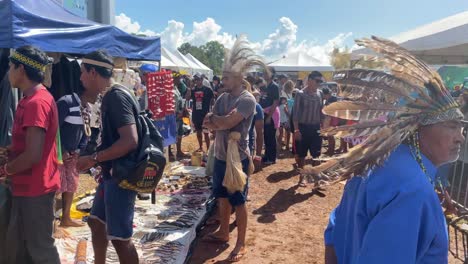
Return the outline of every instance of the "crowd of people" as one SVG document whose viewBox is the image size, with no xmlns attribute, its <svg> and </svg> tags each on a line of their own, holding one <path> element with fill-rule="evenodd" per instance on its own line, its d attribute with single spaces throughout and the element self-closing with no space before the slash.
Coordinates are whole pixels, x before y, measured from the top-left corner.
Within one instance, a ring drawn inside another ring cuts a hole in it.
<svg viewBox="0 0 468 264">
<path fill-rule="evenodd" d="M 216 220 L 220 225 L 219 230 L 203 238 L 204 242 L 223 243 L 230 241 L 229 222 L 231 213 L 235 211 L 238 234 L 235 247 L 228 260 L 232 262 L 240 261 L 246 253 L 248 176 L 252 173 L 252 164 L 258 169 L 277 163 L 279 150 L 293 151 L 298 172 L 303 172 L 308 154 L 312 157 L 313 175 L 348 180 L 341 202 L 331 215 L 325 235 L 326 263 L 446 263 L 448 251 L 445 221 L 434 184 L 437 167 L 455 160 L 463 142 L 460 119 L 464 118 L 456 103 L 432 72 L 423 67 L 418 77 L 404 75 L 395 77 L 386 73 L 364 72 L 368 78 L 357 86 L 370 93 L 360 99 L 371 98 L 374 87 L 385 86 L 388 92 L 399 93 L 405 100 L 395 101 L 391 95 L 380 101 L 382 107 L 337 97 L 334 85 L 326 83 L 321 72 L 312 71 L 304 82 L 291 80 L 287 74 L 278 74 L 250 49 L 244 37 L 239 37 L 224 62 L 222 78 L 215 76 L 211 82 L 202 73 L 190 76 L 174 73 L 174 94 L 177 130 L 176 159 L 189 157 L 182 150 L 182 140 L 189 129 L 184 119 L 190 117 L 198 142 L 199 152 L 214 148 L 212 194 L 218 203 Z M 137 192 L 123 187 L 113 175 L 114 161 L 130 155 L 139 145 L 138 114 L 147 107 L 145 74 L 157 69 L 146 64 L 138 69 L 142 84 L 133 92 L 140 106 L 135 105 L 134 96 L 120 89 L 111 81 L 115 62 L 105 51 L 97 51 L 83 56 L 81 66 L 82 91 L 62 97 L 56 103 L 43 84 L 45 67 L 50 63 L 45 53 L 37 48 L 27 46 L 15 50 L 10 57 L 9 78 L 12 87 L 20 89 L 24 96 L 18 104 L 13 130 L 12 145 L 0 152 L 0 181 L 12 191 L 10 215 L 5 231 L 4 244 L 0 243 L 0 263 L 61 263 L 54 242 L 54 203 L 57 193 L 61 193 L 62 207 L 61 227 L 65 228 L 85 225 L 70 218 L 70 206 L 77 189 L 80 172 L 100 167 L 103 171 L 95 175 L 98 183 L 88 223 L 91 230 L 95 263 L 105 263 L 109 240 L 115 248 L 121 263 L 138 263 L 138 254 L 132 242 L 134 209 Z M 237 175 L 247 180 L 240 190 L 232 191 L 224 184 L 226 175 Z M 371 128 L 380 133 L 366 134 L 366 142 L 347 152 L 356 142 L 349 139 L 363 134 L 362 130 Z M 336 140 L 333 133 L 322 136 L 320 131 L 341 126 L 340 149 L 336 150 Z M 400 60 L 408 59 L 422 67 L 423 63 L 392 46 Z M 374 39 L 372 43 L 383 53 L 392 44 Z M 387 111 L 384 120 L 379 116 L 368 119 L 370 110 Z M 306 186 L 306 173 L 299 173 L 298 186 Z M 333 157 L 325 163 L 319 158 L 323 154 Z M 400 89 L 402 83 L 413 90 L 407 93 Z M 322 143 L 328 141 L 328 149 L 322 154 Z M 100 115 L 99 121 L 93 121 L 94 111 Z M 352 71 L 344 79 L 355 78 Z M 253 66 L 257 67 L 255 74 L 249 73 Z"/>
</svg>

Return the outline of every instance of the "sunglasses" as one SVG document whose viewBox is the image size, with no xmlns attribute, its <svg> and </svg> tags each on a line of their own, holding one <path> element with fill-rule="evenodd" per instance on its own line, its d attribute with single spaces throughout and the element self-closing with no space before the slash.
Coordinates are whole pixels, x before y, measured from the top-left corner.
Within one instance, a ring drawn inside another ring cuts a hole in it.
<svg viewBox="0 0 468 264">
<path fill-rule="evenodd" d="M 324 82 L 322 79 L 313 79 L 319 84 L 320 84 Z"/>
</svg>

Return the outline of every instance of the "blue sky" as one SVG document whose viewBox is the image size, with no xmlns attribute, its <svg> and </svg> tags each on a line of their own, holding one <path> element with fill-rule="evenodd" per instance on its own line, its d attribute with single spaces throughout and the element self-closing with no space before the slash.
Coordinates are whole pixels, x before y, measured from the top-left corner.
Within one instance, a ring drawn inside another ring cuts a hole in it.
<svg viewBox="0 0 468 264">
<path fill-rule="evenodd" d="M 209 17 L 215 19 L 209 24 L 215 28 L 221 27 L 216 34 L 220 35 L 224 33 L 231 36 L 241 33 L 246 33 L 252 42 L 258 42 L 261 46 L 270 35 L 278 30 L 281 36 L 285 31 L 292 31 L 286 34 L 287 40 L 278 35 L 277 39 L 284 39 L 276 48 L 278 54 L 283 53 L 292 46 L 297 47 L 303 41 L 308 41 L 307 47 L 311 47 L 323 45 L 340 34 L 352 33 L 339 42 L 340 46 L 352 46 L 354 38 L 366 36 L 373 34 L 385 37 L 390 37 L 397 34 L 451 15 L 468 10 L 468 0 L 373 0 L 355 0 L 351 1 L 339 0 L 291 0 L 283 1 L 236 0 L 230 1 L 200 0 L 194 1 L 116 0 L 116 15 L 123 13 L 134 23 L 138 23 L 139 31 L 150 30 L 157 33 L 166 31 L 174 32 L 173 28 L 168 28 L 168 21 L 173 20 L 178 21 L 172 26 L 180 28 L 183 24 L 182 35 L 190 35 L 193 31 L 193 22 L 201 23 Z M 165 39 L 180 39 L 180 35 L 161 34 Z M 194 36 L 183 38 L 183 42 L 192 40 L 196 44 L 200 44 Z M 180 42 L 172 41 L 170 45 L 180 45 Z M 282 17 L 287 17 L 288 21 L 278 21 Z M 271 40 L 271 45 L 276 45 L 275 40 Z M 199 28 L 207 28 L 203 25 Z M 208 32 L 202 34 L 213 34 Z"/>
</svg>

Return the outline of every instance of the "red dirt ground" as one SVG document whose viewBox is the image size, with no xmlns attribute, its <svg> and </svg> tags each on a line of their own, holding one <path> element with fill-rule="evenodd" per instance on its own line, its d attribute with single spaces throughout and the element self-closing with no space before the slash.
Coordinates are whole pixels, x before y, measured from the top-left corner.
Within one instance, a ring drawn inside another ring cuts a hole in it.
<svg viewBox="0 0 468 264">
<path fill-rule="evenodd" d="M 312 193 L 310 187 L 302 188 L 297 188 L 298 176 L 293 167 L 294 160 L 290 154 L 284 151 L 280 153 L 280 158 L 276 164 L 265 168 L 261 171 L 251 176 L 248 207 L 247 253 L 240 263 L 253 263 L 257 264 L 266 263 L 324 264 L 324 253 L 323 232 L 328 222 L 328 214 L 337 204 L 340 200 L 344 185 L 338 184 L 329 187 L 322 193 Z M 188 263 L 194 264 L 205 263 L 227 263 L 226 259 L 234 247 L 238 229 L 232 228 L 230 244 L 223 246 L 205 243 L 199 240 L 202 236 L 215 230 L 216 226 L 204 228 L 199 234 L 193 254 Z M 449 263 L 463 263 L 450 256 Z M 191 144 L 193 139 L 188 137 L 186 144 Z M 230 222 L 234 221 L 233 215 Z"/>
<path fill-rule="evenodd" d="M 324 252 L 323 233 L 328 221 L 328 214 L 339 202 L 344 187 L 341 183 L 328 187 L 323 193 L 313 194 L 309 188 L 297 188 L 298 176 L 294 171 L 292 165 L 294 161 L 291 155 L 283 151 L 276 164 L 265 168 L 261 171 L 251 176 L 248 207 L 247 254 L 239 263 L 252 263 L 259 264 L 268 263 L 321 264 L 325 262 L 323 258 Z M 193 254 L 188 263 L 192 264 L 209 263 L 224 263 L 234 246 L 237 235 L 237 229 L 233 228 L 230 245 L 218 246 L 201 242 L 199 238 L 212 231 L 217 226 L 204 228 L 198 236 Z M 192 151 L 197 148 L 196 137 L 192 135 L 184 139 L 183 146 L 184 151 Z M 91 178 L 87 181 L 80 181 L 81 189 L 88 190 L 95 186 L 95 182 Z M 449 254 L 449 264 L 462 263 Z M 233 216 L 231 222 L 235 220 Z"/>
</svg>

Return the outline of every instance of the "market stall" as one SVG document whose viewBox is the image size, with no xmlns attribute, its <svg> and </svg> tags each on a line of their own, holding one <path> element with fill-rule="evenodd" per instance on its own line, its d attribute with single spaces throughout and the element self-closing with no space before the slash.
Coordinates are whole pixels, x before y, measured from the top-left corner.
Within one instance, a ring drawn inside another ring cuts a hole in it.
<svg viewBox="0 0 468 264">
<path fill-rule="evenodd" d="M 45 51 L 54 59 L 54 63 L 47 69 L 45 84 L 56 100 L 64 95 L 79 91 L 81 87 L 79 58 L 83 55 L 101 49 L 106 50 L 112 57 L 121 57 L 136 60 L 142 60 L 159 61 L 161 58 L 160 41 L 159 37 L 143 38 L 128 34 L 113 26 L 100 24 L 77 16 L 69 12 L 53 0 L 0 0 L 0 33 L 2 37 L 0 41 L 0 48 L 3 48 L 2 54 L 8 57 L 9 49 L 16 48 L 26 45 L 33 45 Z M 0 129 L 7 132 L 0 142 L 3 146 L 8 143 L 12 122 L 12 117 L 16 103 L 9 103 L 20 96 L 11 90 L 4 77 L 8 63 L 8 59 L 6 64 L 0 62 L 0 82 L 0 102 L 2 102 L 0 112 Z"/>
<path fill-rule="evenodd" d="M 161 60 L 160 37 L 143 38 L 128 34 L 114 26 L 101 24 L 77 16 L 69 12 L 53 0 L 0 0 L 0 36 L 0 48 L 17 48 L 26 45 L 33 45 L 47 52 L 57 52 L 73 54 L 86 54 L 99 49 L 105 49 L 112 57 L 120 57 L 137 60 L 146 60 L 157 61 Z"/>
<path fill-rule="evenodd" d="M 141 263 L 149 263 L 181 264 L 185 262 L 190 249 L 191 244 L 196 237 L 197 229 L 205 220 L 210 202 L 210 179 L 205 176 L 205 168 L 184 166 L 180 163 L 173 163 L 163 177 L 158 187 L 156 205 L 148 201 L 137 201 L 135 209 L 133 241 L 139 254 Z M 65 238 L 56 240 L 60 255 L 62 264 L 74 263 L 78 242 L 83 239 L 88 239 L 86 254 L 87 263 L 93 263 L 93 254 L 90 231 L 88 227 L 69 228 L 69 236 Z M 93 193 L 80 197 L 74 205 L 81 210 L 80 213 L 86 218 L 92 204 Z M 114 247 L 109 247 L 107 258 L 107 263 L 117 263 L 118 259 Z"/>
</svg>

